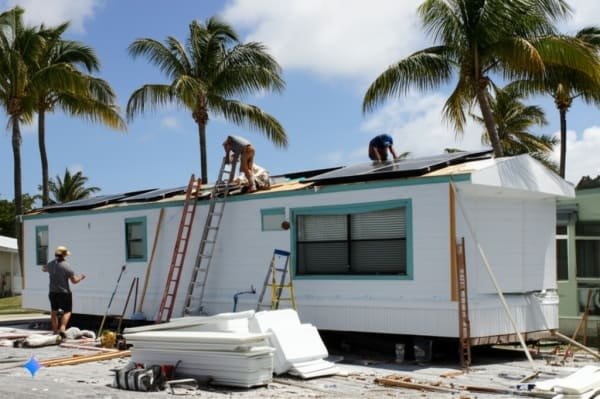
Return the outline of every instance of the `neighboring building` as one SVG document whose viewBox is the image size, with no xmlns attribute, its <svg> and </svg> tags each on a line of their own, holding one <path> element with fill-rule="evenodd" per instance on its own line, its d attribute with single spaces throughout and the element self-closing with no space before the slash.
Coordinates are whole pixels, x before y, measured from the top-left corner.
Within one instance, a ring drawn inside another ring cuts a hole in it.
<svg viewBox="0 0 600 399">
<path fill-rule="evenodd" d="M 557 275 L 560 300 L 560 328 L 563 333 L 571 335 L 575 332 L 581 320 L 587 301 L 588 289 L 591 293 L 587 336 L 598 337 L 600 323 L 600 175 L 597 179 L 583 178 L 576 188 L 576 199 L 559 200 L 557 212 Z M 583 335 L 583 329 L 579 332 Z"/>
<path fill-rule="evenodd" d="M 459 337 L 454 250 L 455 238 L 465 238 L 465 247 L 472 343 L 484 343 L 515 340 L 514 332 L 478 249 L 482 248 L 520 331 L 530 336 L 558 326 L 558 297 L 556 293 L 556 253 L 555 234 L 557 197 L 574 197 L 574 188 L 528 155 L 491 159 L 488 153 L 458 153 L 378 164 L 368 163 L 327 171 L 299 173 L 273 179 L 271 190 L 228 197 L 208 278 L 203 309 L 210 314 L 232 311 L 235 294 L 254 287 L 260 291 L 274 249 L 290 250 L 297 308 L 303 322 L 311 323 L 320 329 L 442 337 Z M 74 287 L 74 312 L 103 316 L 123 264 L 127 266 L 111 308 L 120 314 L 134 276 L 146 287 L 142 311 L 148 319 L 155 319 L 163 292 L 181 217 L 183 197 L 181 189 L 151 191 L 99 197 L 36 210 L 24 217 L 25 261 L 24 307 L 48 311 L 47 275 L 40 270 L 57 245 L 67 245 L 73 254 L 68 258 L 76 272 L 85 272 L 88 278 Z M 198 205 L 173 316 L 180 317 L 209 203 L 203 199 Z M 255 308 L 258 295 L 240 295 L 237 311 Z M 289 230 L 282 227 L 282 221 L 289 221 Z M 452 195 L 453 183 L 459 194 Z M 148 280 L 149 261 L 153 260 Z"/>
<path fill-rule="evenodd" d="M 21 293 L 21 275 L 18 260 L 18 249 L 17 240 L 14 238 L 4 236 L 0 236 L 0 297 L 9 296 Z"/>
</svg>

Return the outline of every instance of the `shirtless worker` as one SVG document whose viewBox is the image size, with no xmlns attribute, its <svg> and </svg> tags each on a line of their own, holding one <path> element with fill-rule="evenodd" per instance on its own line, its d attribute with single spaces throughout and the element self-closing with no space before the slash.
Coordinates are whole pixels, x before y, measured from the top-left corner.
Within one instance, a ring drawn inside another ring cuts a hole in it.
<svg viewBox="0 0 600 399">
<path fill-rule="evenodd" d="M 223 144 L 227 161 L 229 162 L 230 158 L 230 154 L 233 154 L 234 159 L 236 160 L 240 157 L 240 173 L 242 173 L 246 176 L 248 187 L 247 193 L 255 192 L 257 189 L 254 180 L 254 175 L 253 170 L 255 150 L 251 143 L 243 137 L 229 135 Z"/>
</svg>

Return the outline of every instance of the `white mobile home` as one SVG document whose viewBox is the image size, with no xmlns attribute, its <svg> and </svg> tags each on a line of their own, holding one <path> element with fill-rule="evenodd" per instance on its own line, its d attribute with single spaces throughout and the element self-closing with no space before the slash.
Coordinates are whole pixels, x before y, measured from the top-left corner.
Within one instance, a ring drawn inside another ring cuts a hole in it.
<svg viewBox="0 0 600 399">
<path fill-rule="evenodd" d="M 504 311 L 479 249 L 484 253 L 520 332 L 530 334 L 558 327 L 558 297 L 556 293 L 555 198 L 575 195 L 570 185 L 527 155 L 496 159 L 473 153 L 456 153 L 430 158 L 399 161 L 383 165 L 361 164 L 272 185 L 270 190 L 228 197 L 207 282 L 202 310 L 210 314 L 233 311 L 234 295 L 254 287 L 260 290 L 274 249 L 290 250 L 296 305 L 302 320 L 321 329 L 447 337 L 459 337 L 454 250 L 454 240 L 464 238 L 472 343 L 487 343 L 513 336 L 514 330 Z M 112 307 L 121 313 L 131 280 L 137 276 L 147 287 L 143 292 L 143 312 L 149 320 L 156 317 L 166 280 L 182 212 L 182 194 L 164 198 L 168 190 L 110 196 L 40 210 L 25 217 L 25 285 L 23 306 L 47 311 L 47 276 L 39 269 L 57 245 L 67 245 L 72 253 L 69 260 L 75 271 L 87 273 L 88 278 L 74 287 L 74 313 L 103 315 L 123 264 L 127 266 Z M 208 208 L 206 199 L 198 203 L 173 317 L 180 316 Z M 240 295 L 237 310 L 254 309 L 258 295 Z M 283 220 L 289 221 L 290 229 L 280 227 Z"/>
</svg>

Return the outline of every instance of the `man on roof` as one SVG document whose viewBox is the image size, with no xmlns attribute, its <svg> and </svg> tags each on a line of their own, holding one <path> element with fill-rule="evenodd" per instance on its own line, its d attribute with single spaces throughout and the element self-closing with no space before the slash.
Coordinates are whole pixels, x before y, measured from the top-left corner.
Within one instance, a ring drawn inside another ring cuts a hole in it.
<svg viewBox="0 0 600 399">
<path fill-rule="evenodd" d="M 254 179 L 254 175 L 253 171 L 255 150 L 252 144 L 244 138 L 237 136 L 229 135 L 223 144 L 225 151 L 226 162 L 231 162 L 231 155 L 233 155 L 233 160 L 240 160 L 240 173 L 242 173 L 246 176 L 247 184 L 247 192 L 251 193 L 257 190 Z"/>
<path fill-rule="evenodd" d="M 388 149 L 392 156 L 394 160 L 399 159 L 393 148 L 393 140 L 391 136 L 387 134 L 380 134 L 372 139 L 369 143 L 369 158 L 374 161 L 387 161 L 388 157 Z"/>
</svg>

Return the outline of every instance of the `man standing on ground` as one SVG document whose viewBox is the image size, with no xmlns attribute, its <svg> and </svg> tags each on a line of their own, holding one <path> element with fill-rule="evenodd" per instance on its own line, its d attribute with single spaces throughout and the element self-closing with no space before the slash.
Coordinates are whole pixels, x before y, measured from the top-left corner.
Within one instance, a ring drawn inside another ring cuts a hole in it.
<svg viewBox="0 0 600 399">
<path fill-rule="evenodd" d="M 69 282 L 76 284 L 83 280 L 86 276 L 82 273 L 78 278 L 65 260 L 65 258 L 71 254 L 65 246 L 58 246 L 55 251 L 55 259 L 51 261 L 45 266 L 42 267 L 42 271 L 49 273 L 49 298 L 51 306 L 51 323 L 54 333 L 58 333 L 64 338 L 67 325 L 71 316 L 72 310 L 72 294 L 70 289 Z M 63 314 L 60 325 L 58 325 L 58 310 L 62 308 Z"/>
<path fill-rule="evenodd" d="M 225 151 L 225 156 L 228 163 L 230 160 L 230 154 L 233 153 L 233 159 L 236 160 L 240 159 L 240 172 L 245 174 L 248 184 L 248 188 L 247 192 L 253 192 L 257 190 L 254 180 L 253 168 L 255 151 L 254 148 L 250 142 L 242 137 L 229 135 L 223 144 Z"/>
<path fill-rule="evenodd" d="M 393 140 L 391 136 L 387 134 L 380 134 L 372 139 L 369 143 L 369 158 L 374 161 L 387 161 L 388 155 L 388 150 L 392 155 L 394 160 L 398 159 L 398 158 L 393 148 Z"/>
</svg>

